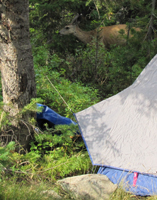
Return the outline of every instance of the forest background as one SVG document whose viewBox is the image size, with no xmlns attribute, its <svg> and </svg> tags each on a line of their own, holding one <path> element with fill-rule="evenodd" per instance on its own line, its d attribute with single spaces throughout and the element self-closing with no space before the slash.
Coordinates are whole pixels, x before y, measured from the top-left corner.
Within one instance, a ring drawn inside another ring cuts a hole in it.
<svg viewBox="0 0 157 200">
<path fill-rule="evenodd" d="M 75 120 L 72 112 L 78 112 L 102 100 L 118 93 L 133 83 L 136 78 L 157 52 L 157 42 L 156 35 L 157 21 L 156 16 L 155 1 L 145 0 L 87 0 L 30 0 L 30 25 L 31 41 L 33 53 L 37 93 L 37 102 L 47 105 L 61 115 Z M 97 173 L 97 168 L 93 167 L 90 160 L 82 139 L 74 135 L 76 128 L 75 126 L 58 126 L 52 129 L 45 125 L 45 130 L 39 130 L 35 132 L 35 135 L 30 144 L 30 149 L 22 155 L 14 151 L 17 143 L 11 142 L 5 147 L 1 147 L 0 152 L 1 173 L 0 190 L 0 195 L 1 199 L 43 199 L 45 195 L 40 192 L 45 189 L 50 188 L 59 191 L 66 199 L 72 198 L 70 194 L 66 194 L 55 186 L 56 180 L 66 177 L 89 173 Z M 125 37 L 127 42 L 125 46 L 120 46 L 112 45 L 108 50 L 101 45 L 95 40 L 92 46 L 84 44 L 75 37 L 71 35 L 67 36 L 59 36 L 59 30 L 69 23 L 77 13 L 81 14 L 79 27 L 84 30 L 92 30 L 99 27 L 108 26 L 116 24 L 127 24 L 130 31 L 134 33 L 134 37 L 128 39 L 122 30 L 121 34 Z M 4 119 L 4 113 L 1 106 L 1 117 L 3 114 L 3 122 L 0 122 L 1 132 L 5 131 L 5 126 L 9 125 L 9 121 L 6 113 Z M 134 197 L 125 193 L 117 193 L 114 199 L 133 199 Z M 61 99 L 56 90 L 63 96 L 69 108 Z M 141 31 L 137 32 L 131 27 L 139 27 Z M 57 130 L 63 133 L 60 135 L 54 134 Z M 32 126 L 35 127 L 36 123 L 31 119 Z M 30 110 L 31 104 L 25 108 Z M 0 100 L 3 101 L 2 94 Z M 56 91 L 53 87 L 54 84 Z"/>
</svg>

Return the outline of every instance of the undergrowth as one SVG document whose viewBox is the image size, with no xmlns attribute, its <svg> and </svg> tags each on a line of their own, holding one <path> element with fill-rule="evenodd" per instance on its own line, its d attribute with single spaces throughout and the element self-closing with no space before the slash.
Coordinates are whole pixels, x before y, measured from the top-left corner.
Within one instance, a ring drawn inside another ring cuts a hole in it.
<svg viewBox="0 0 157 200">
<path fill-rule="evenodd" d="M 62 67 L 60 72 L 58 72 L 59 67 L 62 63 L 63 62 L 67 62 L 55 55 L 47 55 L 47 58 L 43 57 L 43 48 L 38 48 L 38 52 L 37 55 L 38 59 L 36 59 L 36 54 L 34 57 L 34 64 L 36 76 L 37 97 L 43 99 L 43 103 L 51 108 L 57 112 L 61 115 L 74 119 L 73 112 L 75 113 L 80 111 L 100 101 L 99 95 L 98 94 L 98 90 L 94 89 L 95 88 L 84 86 L 81 82 L 72 82 L 69 80 L 65 78 L 65 71 Z M 46 52 L 46 48 L 45 46 L 45 50 Z M 36 50 L 34 50 L 35 54 Z M 61 97 L 62 95 L 63 99 Z M 42 62 L 42 67 L 41 65 Z"/>
<path fill-rule="evenodd" d="M 18 179 L 25 180 L 45 180 L 45 176 L 48 181 L 54 182 L 58 179 L 70 176 L 74 176 L 74 175 L 87 173 L 91 166 L 91 163 L 87 152 L 85 148 L 84 144 L 80 135 L 74 135 L 73 131 L 74 127 L 72 126 L 68 126 L 63 125 L 63 128 L 61 125 L 56 129 L 62 132 L 62 134 L 53 134 L 53 129 L 49 129 L 39 134 L 37 131 L 34 137 L 30 144 L 30 151 L 25 154 L 20 154 L 16 152 L 12 153 L 9 157 L 12 163 L 11 170 L 11 174 L 15 176 L 18 174 Z"/>
<path fill-rule="evenodd" d="M 63 126 L 59 125 L 55 130 L 47 128 L 44 132 L 38 129 L 36 131 L 34 138 L 30 144 L 30 150 L 25 154 L 20 154 L 15 151 L 15 142 L 11 142 L 5 147 L 1 147 L 0 152 L 0 170 L 1 174 L 0 179 L 0 199 L 50 199 L 44 194 L 39 194 L 43 191 L 48 189 L 50 184 L 51 190 L 58 187 L 55 184 L 58 179 L 61 179 L 66 177 L 90 173 L 92 168 L 91 162 L 81 137 L 77 135 L 78 127 L 74 125 L 70 126 L 64 125 Z M 36 197 L 37 192 L 40 196 Z"/>
</svg>

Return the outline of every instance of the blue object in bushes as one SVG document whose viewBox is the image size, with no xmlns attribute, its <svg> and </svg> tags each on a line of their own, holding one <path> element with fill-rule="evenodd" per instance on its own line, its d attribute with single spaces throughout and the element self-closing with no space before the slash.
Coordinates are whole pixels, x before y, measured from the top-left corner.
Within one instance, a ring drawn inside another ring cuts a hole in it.
<svg viewBox="0 0 157 200">
<path fill-rule="evenodd" d="M 65 124 L 69 125 L 72 124 L 78 124 L 74 122 L 74 121 L 69 118 L 64 117 L 60 115 L 48 107 L 48 106 L 37 103 L 37 107 L 43 107 L 43 108 L 42 112 L 37 112 L 37 120 L 38 126 L 42 129 L 44 129 L 44 124 L 47 123 L 50 129 L 51 128 L 55 126 L 53 125 Z"/>
</svg>

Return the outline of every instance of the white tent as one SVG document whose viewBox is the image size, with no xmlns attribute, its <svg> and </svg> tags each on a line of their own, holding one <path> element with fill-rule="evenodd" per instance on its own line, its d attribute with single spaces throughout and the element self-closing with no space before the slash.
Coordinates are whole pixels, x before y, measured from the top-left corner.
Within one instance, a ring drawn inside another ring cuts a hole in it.
<svg viewBox="0 0 157 200">
<path fill-rule="evenodd" d="M 157 175 L 157 54 L 145 68 L 136 80 L 131 86 L 119 93 L 88 108 L 75 114 L 84 140 L 91 159 L 93 164 L 96 165 L 110 167 L 116 169 L 126 170 L 134 172 Z"/>
</svg>

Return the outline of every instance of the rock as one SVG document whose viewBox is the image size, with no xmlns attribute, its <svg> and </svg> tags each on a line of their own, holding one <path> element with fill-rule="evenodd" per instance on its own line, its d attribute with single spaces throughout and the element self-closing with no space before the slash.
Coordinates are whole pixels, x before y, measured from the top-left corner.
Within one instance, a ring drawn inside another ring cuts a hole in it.
<svg viewBox="0 0 157 200">
<path fill-rule="evenodd" d="M 109 199 L 110 194 L 111 194 L 117 189 L 117 185 L 113 184 L 107 177 L 107 176 L 99 174 L 88 174 L 86 175 L 85 175 L 70 177 L 57 181 L 57 185 L 58 183 L 62 188 L 62 189 L 71 194 L 74 198 L 84 200 L 102 200 Z"/>
<path fill-rule="evenodd" d="M 51 190 L 46 190 L 41 192 L 43 193 L 42 194 L 50 195 L 53 196 L 54 199 L 62 199 L 62 197 L 58 195 L 55 191 Z"/>
</svg>

